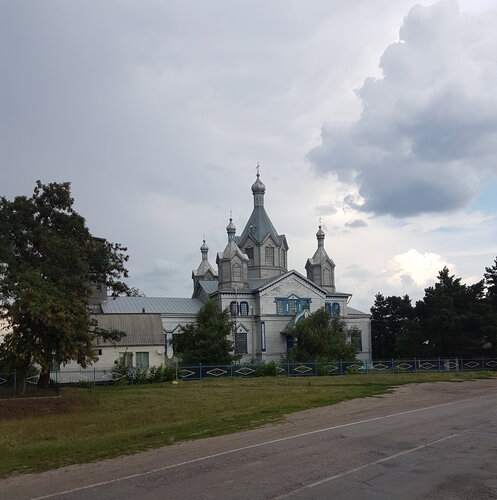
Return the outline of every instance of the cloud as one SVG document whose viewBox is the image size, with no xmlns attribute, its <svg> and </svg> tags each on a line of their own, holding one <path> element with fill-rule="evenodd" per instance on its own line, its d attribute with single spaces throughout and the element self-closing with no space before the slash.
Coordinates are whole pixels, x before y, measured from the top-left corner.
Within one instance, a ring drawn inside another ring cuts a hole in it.
<svg viewBox="0 0 497 500">
<path fill-rule="evenodd" d="M 314 210 L 316 214 L 321 215 L 332 215 L 336 213 L 337 211 L 336 207 L 332 204 L 326 204 L 328 205 L 324 205 L 316 206 Z"/>
<path fill-rule="evenodd" d="M 341 182 L 357 184 L 361 202 L 346 200 L 346 204 L 358 210 L 382 215 L 389 214 L 398 217 L 449 211 L 467 206 L 477 192 L 483 179 L 497 172 L 497 12 L 489 11 L 477 16 L 461 12 L 456 1 L 444 1 L 429 7 L 417 6 L 411 9 L 400 30 L 400 41 L 388 46 L 380 60 L 382 78 L 367 78 L 357 93 L 362 106 L 362 113 L 356 121 L 323 124 L 321 135 L 322 144 L 311 150 L 307 155 L 317 172 L 323 174 L 334 172 Z"/>
<path fill-rule="evenodd" d="M 439 255 L 435 253 L 425 252 L 427 253 L 421 253 L 415 249 L 411 249 L 404 253 L 394 256 L 389 265 L 389 269 L 391 273 L 390 277 L 388 281 L 393 285 L 401 285 L 409 287 L 414 284 L 420 286 L 424 286 L 431 282 L 435 281 L 439 271 L 444 267 L 448 267 L 453 272 L 454 266 Z"/>
<path fill-rule="evenodd" d="M 367 225 L 367 223 L 361 219 L 355 219 L 354 221 L 345 223 L 345 227 L 353 228 L 366 227 Z"/>
</svg>

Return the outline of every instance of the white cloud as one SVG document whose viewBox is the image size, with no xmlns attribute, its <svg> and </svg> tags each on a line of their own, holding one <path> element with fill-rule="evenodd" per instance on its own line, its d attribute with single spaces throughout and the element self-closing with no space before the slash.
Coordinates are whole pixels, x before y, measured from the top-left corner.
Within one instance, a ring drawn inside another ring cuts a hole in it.
<svg viewBox="0 0 497 500">
<path fill-rule="evenodd" d="M 318 172 L 336 172 L 340 181 L 357 183 L 363 202 L 351 205 L 358 210 L 401 217 L 424 213 L 444 212 L 467 206 L 479 189 L 479 184 L 486 175 L 497 174 L 497 16 L 497 12 L 491 11 L 475 16 L 461 12 L 456 1 L 444 1 L 428 7 L 418 5 L 411 9 L 400 30 L 400 41 L 388 46 L 380 60 L 382 76 L 378 78 L 367 78 L 357 93 L 362 105 L 362 113 L 357 120 L 345 123 L 333 122 L 325 124 L 322 129 L 322 144 L 311 151 L 308 156 Z"/>
<path fill-rule="evenodd" d="M 454 270 L 454 266 L 438 254 L 429 252 L 422 253 L 414 249 L 410 249 L 403 254 L 395 255 L 389 264 L 391 275 L 388 281 L 394 285 L 410 285 L 411 282 L 418 286 L 424 286 L 435 281 L 439 271 L 444 267 L 448 267 L 452 273 Z"/>
</svg>

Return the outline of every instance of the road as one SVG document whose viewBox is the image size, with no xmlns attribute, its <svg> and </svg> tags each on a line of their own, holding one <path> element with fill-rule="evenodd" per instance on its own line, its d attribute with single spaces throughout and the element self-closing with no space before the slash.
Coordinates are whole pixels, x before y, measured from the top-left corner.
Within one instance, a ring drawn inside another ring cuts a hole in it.
<svg viewBox="0 0 497 500">
<path fill-rule="evenodd" d="M 134 455 L 95 463 L 68 467 L 35 475 L 15 476 L 0 482 L 0 499 L 121 499 L 130 497 L 140 499 L 269 499 L 273 498 L 312 499 L 472 499 L 497 499 L 497 379 L 454 383 L 445 382 L 404 386 L 387 396 L 345 402 L 334 406 L 304 411 L 292 415 L 283 423 L 241 433 L 189 442 Z"/>
</svg>

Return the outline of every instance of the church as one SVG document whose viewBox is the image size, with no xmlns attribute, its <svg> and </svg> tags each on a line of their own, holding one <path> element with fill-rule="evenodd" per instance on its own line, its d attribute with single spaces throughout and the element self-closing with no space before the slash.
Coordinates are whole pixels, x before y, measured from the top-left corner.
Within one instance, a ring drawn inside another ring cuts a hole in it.
<svg viewBox="0 0 497 500">
<path fill-rule="evenodd" d="M 359 348 L 358 359 L 371 361 L 371 316 L 349 306 L 352 294 L 338 291 L 335 282 L 335 263 L 325 250 L 325 234 L 320 225 L 316 234 L 317 248 L 305 264 L 305 275 L 287 267 L 289 247 L 285 235 L 277 232 L 265 208 L 265 186 L 258 171 L 256 180 L 252 186 L 253 210 L 239 236 L 231 218 L 226 228 L 227 240 L 224 250 L 216 254 L 214 267 L 209 260 L 209 249 L 204 239 L 200 248 L 201 256 L 200 264 L 192 273 L 193 292 L 191 298 L 141 297 L 107 297 L 103 295 L 93 297 L 92 309 L 100 326 L 119 328 L 128 333 L 118 346 L 99 345 L 99 366 L 111 366 L 116 358 L 126 356 L 129 363 L 143 369 L 166 362 L 174 356 L 170 341 L 174 335 L 180 335 L 184 325 L 195 321 L 196 314 L 207 301 L 215 299 L 220 308 L 229 310 L 233 323 L 233 340 L 235 353 L 241 355 L 241 362 L 260 362 L 279 361 L 292 345 L 292 339 L 284 333 L 286 327 L 320 308 L 326 308 L 331 314 L 340 316 L 349 328 L 356 327 L 354 341 Z M 141 322 L 154 332 L 140 332 Z"/>
</svg>

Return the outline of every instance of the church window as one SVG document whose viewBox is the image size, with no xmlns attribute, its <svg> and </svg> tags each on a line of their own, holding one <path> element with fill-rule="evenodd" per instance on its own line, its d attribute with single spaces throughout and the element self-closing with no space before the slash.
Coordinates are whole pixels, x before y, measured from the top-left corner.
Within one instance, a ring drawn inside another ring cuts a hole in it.
<svg viewBox="0 0 497 500">
<path fill-rule="evenodd" d="M 339 316 L 340 314 L 340 304 L 337 302 L 332 303 L 328 302 L 325 305 L 327 311 L 332 315 Z"/>
<path fill-rule="evenodd" d="M 231 316 L 236 316 L 238 313 L 238 306 L 237 302 L 233 301 L 230 304 L 230 312 Z"/>
<path fill-rule="evenodd" d="M 248 352 L 247 347 L 247 333 L 245 332 L 236 332 L 235 335 L 235 347 L 234 345 L 235 354 L 244 354 Z"/>
<path fill-rule="evenodd" d="M 242 301 L 239 306 L 240 315 L 243 316 L 248 316 L 249 312 L 249 309 L 248 302 L 244 301 Z"/>
<path fill-rule="evenodd" d="M 242 281 L 242 270 L 241 266 L 237 263 L 235 263 L 232 267 L 232 280 L 235 281 Z"/>
<path fill-rule="evenodd" d="M 310 311 L 311 298 L 275 298 L 276 308 L 276 313 L 279 315 L 293 315 L 302 313 L 306 309 Z"/>
<path fill-rule="evenodd" d="M 289 314 L 291 314 L 292 315 L 297 313 L 297 307 L 298 303 L 297 299 L 290 299 L 288 303 L 288 308 Z"/>
<path fill-rule="evenodd" d="M 254 248 L 250 247 L 249 247 L 245 249 L 245 252 L 250 261 L 253 262 L 254 258 Z"/>
<path fill-rule="evenodd" d="M 285 250 L 282 250 L 281 254 L 282 256 L 282 267 L 286 268 L 286 254 Z"/>
<path fill-rule="evenodd" d="M 274 247 L 267 246 L 269 247 L 265 247 L 265 262 L 266 266 L 274 266 Z"/>
</svg>

